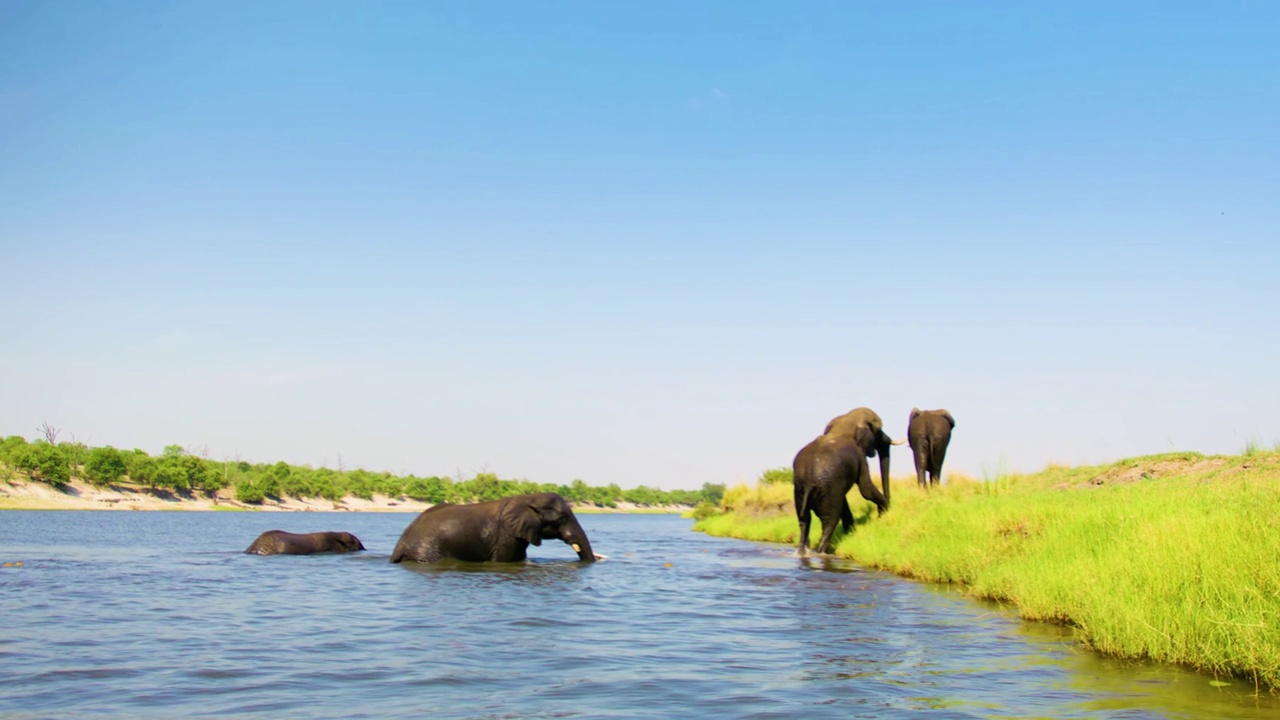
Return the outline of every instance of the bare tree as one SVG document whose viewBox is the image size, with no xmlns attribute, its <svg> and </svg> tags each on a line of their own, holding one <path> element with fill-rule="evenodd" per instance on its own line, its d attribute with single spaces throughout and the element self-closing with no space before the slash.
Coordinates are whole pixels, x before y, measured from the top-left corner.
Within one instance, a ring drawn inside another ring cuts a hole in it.
<svg viewBox="0 0 1280 720">
<path fill-rule="evenodd" d="M 61 429 L 51 426 L 48 422 L 46 418 L 37 429 L 51 445 L 56 444 L 57 437 Z"/>
<path fill-rule="evenodd" d="M 82 451 L 87 448 L 78 441 L 74 433 L 71 433 L 71 447 L 72 445 L 70 465 L 72 478 L 79 474 L 80 467 L 83 463 Z"/>
</svg>

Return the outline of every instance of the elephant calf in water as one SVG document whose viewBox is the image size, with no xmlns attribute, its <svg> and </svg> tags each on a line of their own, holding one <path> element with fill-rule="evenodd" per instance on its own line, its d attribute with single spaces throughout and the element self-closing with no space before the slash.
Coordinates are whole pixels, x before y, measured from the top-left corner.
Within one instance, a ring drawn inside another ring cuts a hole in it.
<svg viewBox="0 0 1280 720">
<path fill-rule="evenodd" d="M 390 558 L 391 562 L 413 561 L 427 563 L 448 558 L 476 562 L 518 562 L 526 560 L 528 545 L 541 545 L 542 539 L 559 539 L 570 545 L 582 562 L 593 562 L 601 556 L 594 555 L 590 542 L 567 502 L 557 493 L 536 493 L 465 505 L 439 504 L 420 513 L 402 534 Z"/>
<path fill-rule="evenodd" d="M 293 555 L 304 555 L 322 553 L 345 553 L 365 550 L 364 546 L 356 536 L 348 532 L 318 532 L 302 534 L 291 533 L 279 530 L 272 530 L 263 533 L 245 550 L 245 554 L 272 555 L 282 554 Z"/>
<path fill-rule="evenodd" d="M 932 485 L 940 485 L 942 467 L 952 430 L 955 426 L 955 420 L 947 410 L 943 409 L 924 411 L 914 407 L 909 417 L 908 440 L 913 452 L 919 487 L 926 488 Z M 931 478 L 926 484 L 926 471 Z"/>
</svg>

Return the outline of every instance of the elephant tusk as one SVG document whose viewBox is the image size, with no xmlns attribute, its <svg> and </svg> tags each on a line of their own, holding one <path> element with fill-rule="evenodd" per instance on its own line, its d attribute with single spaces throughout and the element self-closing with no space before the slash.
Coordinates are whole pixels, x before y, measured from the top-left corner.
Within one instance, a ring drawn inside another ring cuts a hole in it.
<svg viewBox="0 0 1280 720">
<path fill-rule="evenodd" d="M 892 441 L 891 440 L 890 445 L 901 445 L 907 442 L 907 440 L 906 439 L 902 439 L 898 441 Z"/>
<path fill-rule="evenodd" d="M 579 553 L 581 552 L 581 549 L 578 543 L 572 543 L 571 546 L 574 552 Z"/>
</svg>

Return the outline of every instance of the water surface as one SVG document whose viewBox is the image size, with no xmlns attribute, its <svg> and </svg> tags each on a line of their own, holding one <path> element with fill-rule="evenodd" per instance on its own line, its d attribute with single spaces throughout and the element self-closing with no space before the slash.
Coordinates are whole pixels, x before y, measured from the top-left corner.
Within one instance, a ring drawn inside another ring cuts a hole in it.
<svg viewBox="0 0 1280 720">
<path fill-rule="evenodd" d="M 1210 677 L 1162 665 L 1107 660 L 1081 650 L 1063 630 L 1022 621 L 993 605 L 974 601 L 951 589 L 907 581 L 840 561 L 796 558 L 788 548 L 690 533 L 690 521 L 669 515 L 580 515 L 594 547 L 610 560 L 585 567 L 558 541 L 530 550 L 531 562 L 518 565 L 390 565 L 386 558 L 412 514 L 109 512 L 27 512 L 0 512 L 0 561 L 25 564 L 0 570 L 0 716 L 7 718 L 282 718 L 832 717 L 1280 718 L 1275 700 L 1240 680 L 1215 688 Z M 257 557 L 240 552 L 268 529 L 354 531 L 371 551 L 354 555 Z"/>
</svg>

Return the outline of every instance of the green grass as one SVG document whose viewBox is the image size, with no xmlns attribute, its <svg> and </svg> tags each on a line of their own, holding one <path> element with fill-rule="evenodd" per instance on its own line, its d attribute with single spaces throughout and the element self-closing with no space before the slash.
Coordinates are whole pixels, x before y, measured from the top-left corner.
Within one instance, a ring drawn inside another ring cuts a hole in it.
<svg viewBox="0 0 1280 720">
<path fill-rule="evenodd" d="M 1205 457 L 1195 453 L 1175 453 L 1124 460 L 1111 465 L 1079 468 L 1053 467 L 1032 475 L 1012 475 L 1002 470 L 986 482 L 948 475 L 948 485 L 927 494 L 905 480 L 895 481 L 891 511 L 879 519 L 856 493 L 850 500 L 860 525 L 836 541 L 835 554 L 909 577 L 964 584 L 977 596 L 1011 603 L 1024 618 L 1072 624 L 1086 644 L 1106 654 L 1179 663 L 1215 674 L 1247 677 L 1257 684 L 1280 689 L 1280 453 L 1256 448 L 1245 457 Z M 795 544 L 795 511 L 789 506 L 782 511 L 744 508 L 696 523 L 695 529 L 717 535 Z"/>
</svg>

